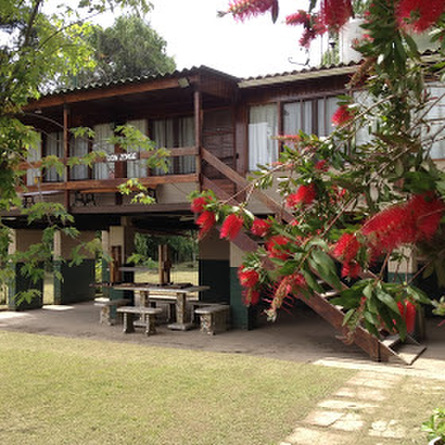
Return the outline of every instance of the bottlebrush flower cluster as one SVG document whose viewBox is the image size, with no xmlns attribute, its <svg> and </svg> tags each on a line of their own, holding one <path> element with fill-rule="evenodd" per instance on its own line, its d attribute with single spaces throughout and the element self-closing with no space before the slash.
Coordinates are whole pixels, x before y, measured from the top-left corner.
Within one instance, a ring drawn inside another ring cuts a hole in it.
<svg viewBox="0 0 445 445">
<path fill-rule="evenodd" d="M 290 15 L 286 17 L 286 25 L 303 25 L 304 30 L 299 42 L 301 46 L 308 48 L 313 40 L 318 36 L 322 35 L 327 32 L 327 26 L 322 22 L 321 17 L 317 14 L 310 14 L 303 10 L 299 10 L 298 12 Z"/>
<path fill-rule="evenodd" d="M 409 31 L 412 31 L 416 33 L 421 33 L 426 31 L 437 22 L 445 10 L 445 0 L 432 0 L 428 1 L 422 0 L 400 0 L 396 8 L 396 13 L 399 26 Z"/>
<path fill-rule="evenodd" d="M 278 9 L 278 0 L 236 0 L 231 2 L 229 6 L 228 13 L 231 13 L 237 20 L 243 21 L 247 18 L 259 15 L 264 13 L 268 11 L 273 11 Z"/>
<path fill-rule="evenodd" d="M 243 287 L 242 296 L 243 294 L 244 304 L 249 305 L 256 305 L 259 301 L 260 297 L 259 284 L 259 276 L 258 272 L 252 269 L 245 268 L 244 266 L 240 266 L 238 270 L 238 278 L 240 283 Z"/>
<path fill-rule="evenodd" d="M 432 193 L 414 195 L 405 203 L 387 208 L 366 221 L 357 234 L 344 233 L 333 248 L 333 255 L 343 263 L 342 275 L 354 278 L 361 272 L 357 260 L 357 254 L 361 248 L 366 249 L 370 263 L 383 253 L 389 253 L 403 245 L 415 244 L 421 241 L 430 240 L 437 231 L 442 217 L 445 211 L 445 205 L 443 201 Z"/>
</svg>

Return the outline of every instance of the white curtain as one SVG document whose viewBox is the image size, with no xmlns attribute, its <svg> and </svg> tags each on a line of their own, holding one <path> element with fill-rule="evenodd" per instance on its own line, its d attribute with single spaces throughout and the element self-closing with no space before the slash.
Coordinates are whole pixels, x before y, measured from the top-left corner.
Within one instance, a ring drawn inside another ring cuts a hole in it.
<svg viewBox="0 0 445 445">
<path fill-rule="evenodd" d="M 139 178 L 147 176 L 147 168 L 146 161 L 141 159 L 134 161 L 127 161 L 127 178 Z M 142 134 L 147 135 L 148 128 L 147 127 L 147 120 L 142 119 L 140 120 L 132 120 L 127 122 L 127 124 L 132 126 L 141 132 Z M 138 148 L 129 148 L 128 152 L 136 151 L 140 154 L 142 149 Z"/>
<path fill-rule="evenodd" d="M 47 134 L 46 143 L 46 156 L 56 156 L 59 158 L 63 158 L 63 132 L 55 132 Z M 62 180 L 61 176 L 57 172 L 55 167 L 51 167 L 46 170 L 45 178 L 47 182 L 57 182 Z"/>
<path fill-rule="evenodd" d="M 445 159 L 445 131 L 443 130 L 445 123 L 445 86 L 435 85 L 428 88 L 431 98 L 431 105 L 426 118 L 428 121 L 430 127 L 428 133 L 424 134 L 424 137 L 428 138 L 434 135 L 436 136 L 431 148 L 431 157 L 434 159 Z"/>
<path fill-rule="evenodd" d="M 179 119 L 179 130 L 178 147 L 191 147 L 195 145 L 194 118 L 192 117 L 187 117 Z M 187 174 L 195 172 L 195 156 L 183 156 L 178 158 L 179 169 L 178 174 Z"/>
<path fill-rule="evenodd" d="M 195 146 L 194 117 L 183 117 L 181 118 L 173 118 L 154 120 L 152 123 L 152 138 L 155 142 L 157 147 L 170 149 Z M 181 174 L 193 173 L 195 170 L 195 160 L 194 156 L 185 156 L 177 158 L 177 171 L 175 171 L 175 158 L 171 158 L 168 174 L 176 173 Z M 159 175 L 166 174 L 161 169 L 155 169 L 154 174 Z"/>
<path fill-rule="evenodd" d="M 312 134 L 314 130 L 313 116 L 312 112 L 313 108 L 313 102 L 308 100 L 298 102 L 288 103 L 284 105 L 283 121 L 284 129 L 284 134 L 298 134 L 300 130 L 308 134 Z"/>
<path fill-rule="evenodd" d="M 38 139 L 35 145 L 28 148 L 27 161 L 31 163 L 36 162 L 40 160 L 42 156 L 41 138 L 41 134 L 38 132 Z M 27 183 L 28 186 L 32 186 L 37 184 L 41 177 L 41 170 L 38 168 L 28 168 L 26 173 Z"/>
<path fill-rule="evenodd" d="M 338 99 L 335 97 L 328 97 L 324 98 L 318 99 L 317 107 L 318 130 L 318 137 L 326 137 L 330 135 L 333 130 L 332 119 L 333 115 L 338 107 L 337 103 Z"/>
<path fill-rule="evenodd" d="M 357 147 L 358 147 L 371 141 L 372 136 L 372 132 L 376 130 L 376 122 L 374 118 L 371 117 L 367 120 L 366 124 L 356 128 L 355 142 Z M 368 109 L 372 106 L 374 102 L 371 96 L 365 91 L 358 91 L 353 94 L 354 100 L 363 107 L 364 110 Z"/>
<path fill-rule="evenodd" d="M 88 154 L 88 138 L 84 137 L 71 138 L 70 148 L 70 152 L 72 157 L 77 157 L 81 158 Z M 76 165 L 71 167 L 70 174 L 70 178 L 73 180 L 81 180 L 88 179 L 88 166 L 84 165 Z"/>
<path fill-rule="evenodd" d="M 271 105 L 255 106 L 250 108 L 249 117 L 248 135 L 249 139 L 249 171 L 257 170 L 257 164 L 269 164 L 278 160 L 278 141 L 271 138 L 278 135 L 278 127 L 277 106 L 273 104 Z"/>
<path fill-rule="evenodd" d="M 114 149 L 114 144 L 110 144 L 108 141 L 114 134 L 113 128 L 113 124 L 108 123 L 94 126 L 93 131 L 94 129 L 95 137 L 93 147 L 93 151 L 97 151 L 104 152 L 108 154 L 113 154 L 115 150 Z M 114 162 L 101 162 L 94 164 L 93 172 L 93 178 L 102 180 L 103 179 L 107 179 L 114 178 L 115 164 Z"/>
</svg>

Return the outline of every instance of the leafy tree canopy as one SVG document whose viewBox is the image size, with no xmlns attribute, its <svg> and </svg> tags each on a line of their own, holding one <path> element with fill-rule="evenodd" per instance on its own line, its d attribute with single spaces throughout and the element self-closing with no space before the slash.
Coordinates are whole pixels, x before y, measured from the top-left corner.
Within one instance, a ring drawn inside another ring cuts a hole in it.
<svg viewBox="0 0 445 445">
<path fill-rule="evenodd" d="M 73 76 L 71 82 L 73 86 L 80 86 L 95 82 L 108 82 L 125 79 L 171 72 L 175 69 L 174 59 L 166 55 L 166 43 L 139 15 L 119 16 L 112 26 L 106 29 L 96 25 L 87 36 L 87 41 L 92 46 L 95 65 L 92 69 L 89 64 L 86 69 L 81 69 L 77 76 Z"/>
</svg>

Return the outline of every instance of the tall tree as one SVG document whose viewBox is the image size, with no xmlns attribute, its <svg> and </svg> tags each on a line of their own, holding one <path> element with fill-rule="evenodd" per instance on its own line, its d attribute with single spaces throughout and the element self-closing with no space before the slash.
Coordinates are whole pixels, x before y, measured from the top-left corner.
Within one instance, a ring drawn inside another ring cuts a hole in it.
<svg viewBox="0 0 445 445">
<path fill-rule="evenodd" d="M 94 82 L 108 82 L 125 79 L 167 73 L 172 72 L 175 68 L 174 59 L 166 55 L 166 42 L 139 15 L 119 16 L 112 26 L 105 29 L 96 25 L 87 36 L 87 41 L 93 49 L 94 68 L 86 69 L 81 69 L 77 76 L 73 77 L 74 86 L 80 86 Z"/>
</svg>

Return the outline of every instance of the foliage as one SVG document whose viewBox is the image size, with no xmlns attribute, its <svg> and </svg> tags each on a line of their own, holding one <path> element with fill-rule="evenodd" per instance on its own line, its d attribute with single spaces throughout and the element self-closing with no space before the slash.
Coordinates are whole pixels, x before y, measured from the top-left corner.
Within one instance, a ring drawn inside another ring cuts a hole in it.
<svg viewBox="0 0 445 445">
<path fill-rule="evenodd" d="M 158 259 L 158 246 L 164 244 L 168 245 L 170 249 L 170 253 L 172 262 L 179 263 L 187 261 L 193 261 L 197 255 L 198 245 L 194 237 L 192 232 L 184 236 L 161 235 L 157 236 L 137 233 L 135 236 L 135 255 L 133 255 L 133 259 L 138 259 L 140 264 L 148 260 L 148 265 L 152 261 Z"/>
<path fill-rule="evenodd" d="M 166 42 L 138 15 L 118 16 L 112 26 L 105 29 L 99 26 L 94 26 L 91 31 L 85 36 L 92 49 L 95 63 L 93 68 L 81 66 L 77 74 L 75 72 L 67 85 L 77 87 L 95 83 L 107 83 L 124 79 L 147 76 L 172 72 L 175 68 L 174 60 L 165 53 Z"/>
<path fill-rule="evenodd" d="M 431 416 L 428 421 L 425 421 L 422 425 L 422 431 L 427 432 L 428 434 L 428 439 L 431 440 L 438 438 L 440 438 L 445 442 L 445 408 L 436 408 Z"/>
<path fill-rule="evenodd" d="M 89 20 L 104 12 L 122 8 L 142 14 L 148 13 L 152 5 L 145 0 L 81 0 L 74 2 L 39 0 L 12 1 L 3 0 L 0 7 L 0 211 L 7 211 L 14 207 L 22 210 L 22 202 L 17 196 L 17 189 L 26 190 L 23 180 L 30 150 L 38 141 L 38 134 L 23 122 L 26 115 L 22 110 L 31 100 L 38 99 L 40 95 L 67 81 L 83 67 L 92 68 L 92 49 L 86 39 L 94 30 Z M 0 283 L 12 279 L 11 260 L 25 262 L 23 273 L 35 280 L 40 279 L 41 271 L 37 265 L 51 259 L 53 236 L 57 229 L 74 238 L 79 234 L 73 227 L 73 219 L 62 205 L 41 202 L 26 210 L 28 221 L 42 223 L 48 228 L 43 231 L 42 242 L 14 256 L 8 256 L 6 247 L 9 243 L 10 234 L 4 220 L 0 220 Z M 53 167 L 60 175 L 66 166 L 54 156 L 48 156 L 34 167 L 42 170 Z M 82 158 L 71 158 L 68 167 L 77 164 L 91 165 L 105 154 L 95 153 Z M 141 146 L 147 145 L 150 152 L 154 148 L 147 139 L 131 129 L 122 129 L 121 134 L 130 134 L 130 139 L 140 138 Z M 164 152 L 155 152 L 147 161 L 149 165 L 160 166 L 165 165 Z M 94 243 L 80 246 L 73 254 L 73 261 L 77 263 L 83 256 L 82 251 L 98 248 Z M 78 129 L 72 133 L 92 138 L 93 132 L 88 129 Z M 139 187 L 141 201 L 146 202 L 144 189 Z"/>
<path fill-rule="evenodd" d="M 262 188 L 277 187 L 282 197 L 282 212 L 263 221 L 263 230 L 258 233 L 259 222 L 250 214 L 248 200 L 235 207 L 218 201 L 211 194 L 193 195 L 193 205 L 199 207 L 197 223 L 201 226 L 201 238 L 216 224 L 222 224 L 221 235 L 233 240 L 241 228 L 233 223 L 242 219 L 244 228 L 262 243 L 256 252 L 249 254 L 240 270 L 240 279 L 247 286 L 244 295 L 247 304 L 256 303 L 259 290 L 270 297 L 269 316 L 274 319 L 279 308 L 295 295 L 305 298 L 323 291 L 319 279 L 341 292 L 334 302 L 346 310 L 345 324 L 352 330 L 360 323 L 377 336 L 383 327 L 387 332 L 399 331 L 402 336 L 406 333 L 405 307 L 429 303 L 427 296 L 412 285 L 412 281 L 386 283 L 383 279 L 388 262 L 400 265 L 406 258 L 402 250 L 409 247 L 414 254 L 423 257 L 426 263 L 421 272 L 430 273 L 435 270 L 439 278 L 445 277 L 444 202 L 444 174 L 431 159 L 431 147 L 444 129 L 443 122 L 433 128 L 428 116 L 431 109 L 443 98 L 430 97 L 425 80 L 442 80 L 443 66 L 438 56 L 437 62 L 423 63 L 412 34 L 429 29 L 436 40 L 444 33 L 444 2 L 434 2 L 431 11 L 426 11 L 422 2 L 374 0 L 357 5 L 364 11 L 364 38 L 356 43 L 355 48 L 364 57 L 346 88 L 352 93 L 338 97 L 339 110 L 333 116 L 334 132 L 325 138 L 304 134 L 277 136 L 283 145 L 279 161 L 272 166 L 259 166 L 251 179 L 254 187 Z M 350 16 L 357 2 L 346 0 L 322 0 L 316 13 L 317 1 L 311 0 L 308 13 L 299 11 L 291 24 L 302 24 L 313 38 L 325 32 L 338 32 Z M 270 11 L 274 14 L 276 1 L 239 0 L 232 3 L 227 12 L 241 19 Z M 306 27 L 316 22 L 307 19 L 307 14 L 319 14 L 317 30 Z M 251 280 L 245 273 L 256 270 L 258 279 Z M 359 130 L 368 134 L 365 143 L 358 136 Z M 369 274 L 379 263 L 381 267 L 376 274 Z M 413 13 L 406 16 L 407 7 Z"/>
</svg>

